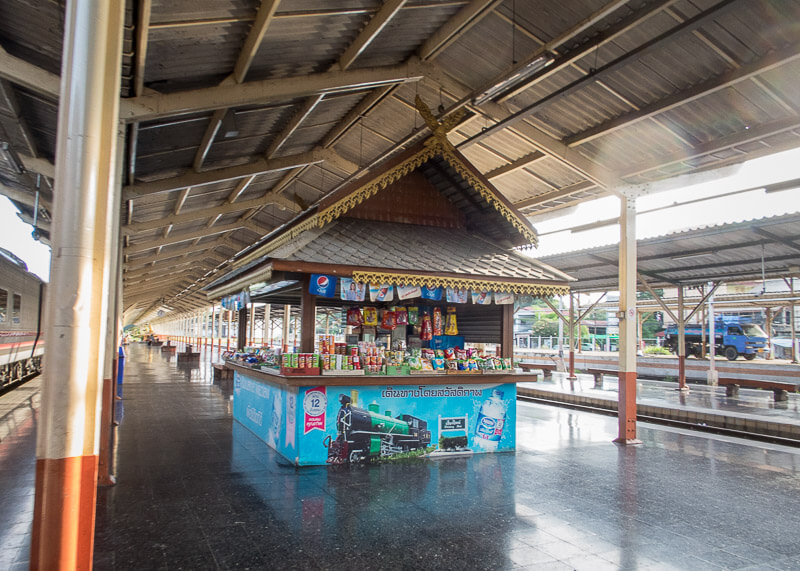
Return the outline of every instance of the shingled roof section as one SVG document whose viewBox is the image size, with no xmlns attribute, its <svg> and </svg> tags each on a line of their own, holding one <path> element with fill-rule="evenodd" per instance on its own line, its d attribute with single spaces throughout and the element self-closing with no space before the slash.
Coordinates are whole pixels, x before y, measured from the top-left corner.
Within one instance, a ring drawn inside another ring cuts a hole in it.
<svg viewBox="0 0 800 571">
<path fill-rule="evenodd" d="M 505 250 L 466 230 L 342 218 L 328 225 L 319 236 L 285 256 L 285 260 L 364 267 L 389 268 L 399 271 L 442 272 L 499 278 L 519 278 L 564 281 L 571 280 L 569 276 L 549 266 L 511 250 Z"/>
</svg>

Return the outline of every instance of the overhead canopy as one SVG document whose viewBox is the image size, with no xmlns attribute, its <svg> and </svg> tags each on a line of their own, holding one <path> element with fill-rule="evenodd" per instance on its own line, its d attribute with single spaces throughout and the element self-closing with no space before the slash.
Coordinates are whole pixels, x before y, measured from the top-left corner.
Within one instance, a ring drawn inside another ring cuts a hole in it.
<svg viewBox="0 0 800 571">
<path fill-rule="evenodd" d="M 800 45 L 797 32 L 800 0 L 575 0 L 571 2 L 474 0 L 355 0 L 344 2 L 296 0 L 202 0 L 178 2 L 127 1 L 120 94 L 125 133 L 123 168 L 124 306 L 144 318 L 160 309 L 189 311 L 208 302 L 198 289 L 229 268 L 236 253 L 284 224 L 354 175 L 411 147 L 430 133 L 412 107 L 417 94 L 446 122 L 462 108 L 468 112 L 452 121 L 449 139 L 513 206 L 527 215 L 553 213 L 617 189 L 727 165 L 800 145 Z M 0 1 L 0 144 L 0 192 L 13 200 L 46 241 L 50 232 L 65 2 Z"/>
<path fill-rule="evenodd" d="M 800 214 L 796 213 L 736 223 L 697 228 L 654 238 L 637 241 L 637 260 L 638 270 L 652 287 L 666 287 L 678 285 L 697 285 L 712 281 L 744 281 L 787 276 L 791 273 L 797 273 L 800 266 Z M 570 288 L 578 292 L 616 291 L 618 287 L 618 245 L 611 245 L 544 257 L 542 261 L 560 268 L 577 279 Z"/>
</svg>

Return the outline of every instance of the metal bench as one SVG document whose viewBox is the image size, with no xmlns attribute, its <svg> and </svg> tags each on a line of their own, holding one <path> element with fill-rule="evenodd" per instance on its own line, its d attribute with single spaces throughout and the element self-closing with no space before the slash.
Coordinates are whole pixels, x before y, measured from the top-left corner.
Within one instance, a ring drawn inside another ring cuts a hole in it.
<svg viewBox="0 0 800 571">
<path fill-rule="evenodd" d="M 779 402 L 788 401 L 788 392 L 797 392 L 800 387 L 796 383 L 765 380 L 748 379 L 718 378 L 718 384 L 726 387 L 726 396 L 733 397 L 738 396 L 740 386 L 772 390 L 774 395 L 775 402 Z"/>
</svg>

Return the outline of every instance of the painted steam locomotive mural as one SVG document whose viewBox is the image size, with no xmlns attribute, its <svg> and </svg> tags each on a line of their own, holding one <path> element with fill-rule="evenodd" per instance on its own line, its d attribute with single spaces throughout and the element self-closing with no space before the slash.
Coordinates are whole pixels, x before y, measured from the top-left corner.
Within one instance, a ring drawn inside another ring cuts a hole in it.
<svg viewBox="0 0 800 571">
<path fill-rule="evenodd" d="M 28 271 L 25 263 L 7 250 L 0 248 L 0 391 L 39 373 L 41 369 L 41 360 L 44 350 L 44 341 L 41 337 L 44 284 L 36 275 Z"/>
<path fill-rule="evenodd" d="M 415 450 L 427 449 L 431 442 L 431 434 L 426 420 L 405 414 L 392 418 L 390 410 L 380 415 L 378 403 L 370 404 L 367 410 L 355 406 L 350 396 L 342 394 L 338 397 L 341 405 L 336 417 L 336 425 L 337 435 L 335 441 L 328 435 L 324 443 L 328 449 L 328 463 L 337 464 L 384 458 Z"/>
<path fill-rule="evenodd" d="M 516 384 L 512 383 L 467 385 L 369 386 L 334 386 L 298 387 L 269 382 L 237 372 L 234 376 L 233 417 L 296 466 L 331 465 L 395 460 L 418 456 L 432 458 L 515 449 Z"/>
</svg>

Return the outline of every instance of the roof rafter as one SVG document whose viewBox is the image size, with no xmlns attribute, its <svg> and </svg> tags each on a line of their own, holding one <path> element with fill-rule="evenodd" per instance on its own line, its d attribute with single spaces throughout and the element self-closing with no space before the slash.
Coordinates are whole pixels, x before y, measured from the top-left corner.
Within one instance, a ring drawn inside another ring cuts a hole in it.
<svg viewBox="0 0 800 571">
<path fill-rule="evenodd" d="M 120 104 L 120 119 L 127 122 L 150 120 L 184 114 L 267 102 L 321 94 L 364 90 L 383 85 L 418 81 L 423 77 L 418 66 L 413 61 L 400 65 L 360 69 L 349 71 L 337 71 L 257 81 L 240 84 L 219 86 L 165 94 L 149 94 L 122 100 Z"/>
</svg>

